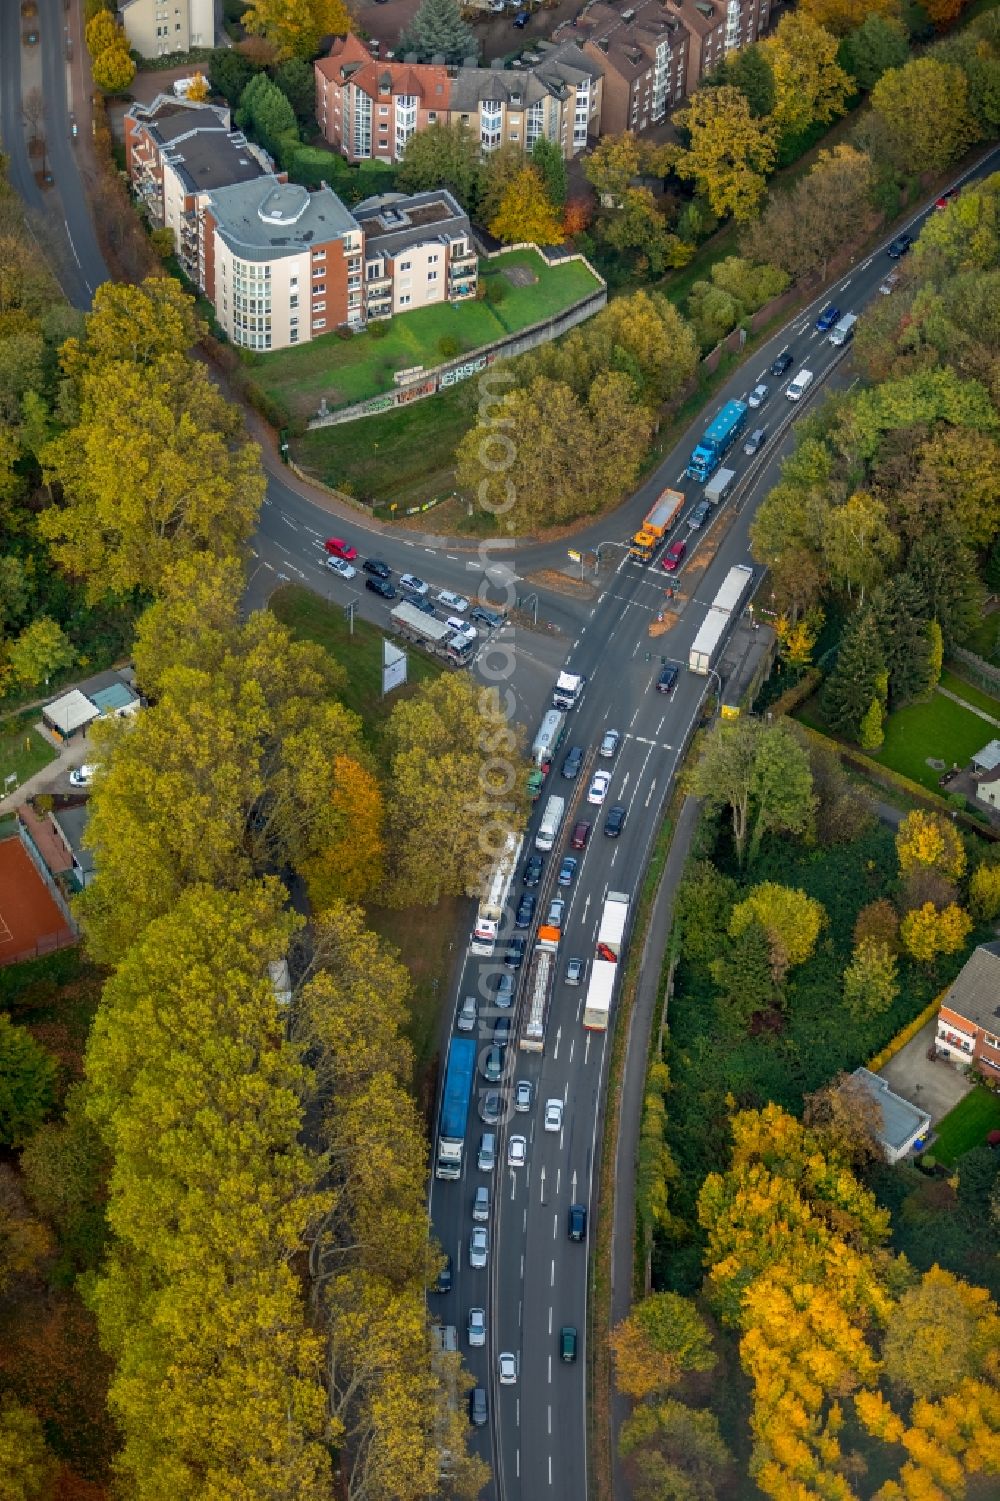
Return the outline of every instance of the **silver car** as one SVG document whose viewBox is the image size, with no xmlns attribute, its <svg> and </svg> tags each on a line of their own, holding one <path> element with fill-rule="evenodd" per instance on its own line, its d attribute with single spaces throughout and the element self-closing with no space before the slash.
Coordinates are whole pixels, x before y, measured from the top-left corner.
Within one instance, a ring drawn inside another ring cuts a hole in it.
<svg viewBox="0 0 1000 1501">
<path fill-rule="evenodd" d="M 753 409 L 759 408 L 767 401 L 769 394 L 769 387 L 763 383 L 759 383 L 748 396 L 748 406 Z"/>
<path fill-rule="evenodd" d="M 475 996 L 465 996 L 457 1018 L 457 1029 L 462 1032 L 471 1032 L 475 1028 L 477 1013 L 477 1002 Z"/>
<path fill-rule="evenodd" d="M 565 974 L 565 983 L 568 985 L 578 986 L 582 981 L 584 966 L 584 961 L 578 957 L 571 957 L 567 962 Z"/>
<path fill-rule="evenodd" d="M 486 1342 L 486 1317 L 485 1310 L 479 1307 L 474 1307 L 469 1310 L 467 1330 L 468 1342 L 470 1347 L 484 1347 Z"/>
<path fill-rule="evenodd" d="M 515 1112 L 526 1113 L 530 1111 L 532 1102 L 533 1090 L 531 1082 L 525 1079 L 517 1080 L 515 1088 L 514 1104 Z"/>
<path fill-rule="evenodd" d="M 486 1269 L 488 1259 L 489 1241 L 488 1231 L 485 1227 L 477 1226 L 471 1232 L 469 1242 L 469 1262 L 472 1269 Z"/>
<path fill-rule="evenodd" d="M 620 741 L 620 737 L 619 732 L 615 729 L 609 729 L 603 737 L 599 751 L 599 755 L 603 758 L 613 758 L 617 751 Z"/>
</svg>

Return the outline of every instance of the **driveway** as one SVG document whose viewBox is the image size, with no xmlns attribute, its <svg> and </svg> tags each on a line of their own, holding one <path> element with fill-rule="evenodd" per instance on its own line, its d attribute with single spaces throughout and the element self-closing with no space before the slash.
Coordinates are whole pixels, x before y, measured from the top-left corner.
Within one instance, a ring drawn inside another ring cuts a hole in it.
<svg viewBox="0 0 1000 1501">
<path fill-rule="evenodd" d="M 957 1066 L 943 1059 L 932 1062 L 927 1057 L 928 1050 L 936 1038 L 937 1020 L 935 1016 L 882 1068 L 880 1075 L 894 1092 L 929 1114 L 933 1125 L 942 1119 L 973 1087 L 973 1082 L 960 1072 Z"/>
</svg>

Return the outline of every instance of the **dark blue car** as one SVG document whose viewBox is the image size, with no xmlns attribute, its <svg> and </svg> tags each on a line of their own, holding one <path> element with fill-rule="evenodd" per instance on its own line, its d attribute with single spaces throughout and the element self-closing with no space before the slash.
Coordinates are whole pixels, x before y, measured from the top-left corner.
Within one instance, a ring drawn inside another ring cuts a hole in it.
<svg viewBox="0 0 1000 1501">
<path fill-rule="evenodd" d="M 824 332 L 832 328 L 839 320 L 841 315 L 839 308 L 832 304 L 828 304 L 823 310 L 816 321 L 816 327 L 819 331 Z"/>
</svg>

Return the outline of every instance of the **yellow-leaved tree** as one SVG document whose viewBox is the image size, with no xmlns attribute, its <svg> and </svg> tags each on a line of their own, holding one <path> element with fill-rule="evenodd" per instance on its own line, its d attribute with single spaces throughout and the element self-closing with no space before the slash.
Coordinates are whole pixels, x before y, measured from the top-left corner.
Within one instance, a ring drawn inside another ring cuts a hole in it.
<svg viewBox="0 0 1000 1501">
<path fill-rule="evenodd" d="M 774 74 L 775 104 L 770 120 L 779 133 L 793 133 L 803 131 L 815 122 L 827 123 L 846 111 L 846 102 L 853 90 L 851 80 L 837 61 L 838 39 L 799 9 L 784 13 L 774 32 L 759 44 Z"/>
<path fill-rule="evenodd" d="M 557 245 L 563 243 L 564 235 L 560 217 L 548 198 L 540 172 L 528 164 L 516 172 L 502 194 L 498 210 L 489 226 L 491 234 L 504 243 L 530 242 L 539 245 Z"/>
<path fill-rule="evenodd" d="M 784 886 L 773 882 L 764 882 L 753 887 L 745 899 L 734 907 L 730 919 L 729 930 L 731 937 L 737 937 L 755 921 L 761 925 L 768 937 L 775 974 L 783 976 L 787 969 L 803 963 L 812 953 L 826 916 L 823 906 L 803 890 Z"/>
<path fill-rule="evenodd" d="M 727 86 L 699 89 L 684 109 L 675 115 L 675 122 L 690 132 L 690 147 L 678 157 L 674 168 L 679 176 L 695 180 L 716 215 L 731 215 L 738 221 L 745 222 L 754 216 L 764 196 L 767 177 L 774 167 L 777 150 L 770 120 L 753 116 L 747 98 L 739 89 Z"/>
<path fill-rule="evenodd" d="M 344 0 L 253 0 L 241 19 L 248 34 L 263 36 L 274 45 L 278 58 L 296 57 L 311 60 L 318 51 L 323 38 L 330 35 L 343 36 L 354 28 L 354 20 Z"/>
<path fill-rule="evenodd" d="M 909 813 L 899 826 L 895 841 L 901 874 L 906 875 L 920 869 L 936 871 L 950 881 L 957 881 L 966 869 L 966 853 L 960 837 L 953 823 L 942 815 L 915 809 Z"/>
<path fill-rule="evenodd" d="M 710 1330 L 692 1301 L 670 1292 L 652 1293 L 634 1305 L 630 1314 L 615 1327 L 611 1335 L 611 1344 L 615 1359 L 615 1379 L 619 1392 L 638 1400 L 666 1391 L 677 1384 L 686 1372 L 713 1370 L 717 1362 Z"/>
<path fill-rule="evenodd" d="M 900 923 L 900 934 L 904 947 L 920 963 L 932 964 L 939 955 L 956 952 L 963 946 L 972 928 L 972 918 L 954 902 L 939 911 L 932 902 L 926 902 L 922 906 L 907 913 Z"/>
</svg>

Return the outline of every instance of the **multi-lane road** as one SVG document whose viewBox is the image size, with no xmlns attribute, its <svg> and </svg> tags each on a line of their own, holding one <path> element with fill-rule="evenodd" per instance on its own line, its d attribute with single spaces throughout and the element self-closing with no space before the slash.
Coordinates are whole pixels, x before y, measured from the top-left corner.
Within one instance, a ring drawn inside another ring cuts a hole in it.
<svg viewBox="0 0 1000 1501">
<path fill-rule="evenodd" d="M 824 291 L 731 378 L 651 477 L 619 511 L 574 536 L 573 548 L 590 553 L 601 543 L 625 543 L 662 487 L 684 488 L 688 500 L 672 537 L 687 536 L 686 516 L 701 493 L 682 478 L 687 456 L 715 410 L 765 380 L 770 398 L 748 427 L 768 424 L 768 441 L 755 457 L 745 458 L 739 444 L 725 462 L 737 470 L 738 480 L 713 526 L 692 535 L 679 579 L 680 614 L 668 633 L 651 640 L 648 625 L 664 605 L 665 578 L 658 566 L 631 562 L 621 546 L 601 549 L 602 567 L 589 593 L 547 592 L 533 577 L 566 564 L 566 542 L 518 545 L 494 551 L 522 595 L 538 588 L 546 631 L 506 627 L 501 637 L 517 716 L 534 732 L 558 666 L 565 664 L 589 679 L 582 701 L 571 713 L 564 748 L 579 744 L 587 754 L 576 781 L 560 779 L 561 752 L 544 789 L 567 795 L 568 811 L 538 894 L 543 914 L 575 817 L 593 817 L 594 829 L 569 893 L 545 1050 L 541 1057 L 511 1049 L 508 1082 L 522 1077 L 534 1084 L 533 1109 L 501 1124 L 497 1167 L 488 1175 L 476 1169 L 478 1077 L 461 1181 L 431 1183 L 434 1230 L 455 1264 L 452 1291 L 432 1297 L 434 1316 L 457 1327 L 468 1365 L 489 1397 L 489 1422 L 473 1439 L 493 1467 L 492 1495 L 507 1501 L 578 1501 L 587 1494 L 586 1411 L 587 1245 L 567 1238 L 569 1204 L 590 1204 L 600 1137 L 608 1035 L 583 1031 L 580 1015 L 586 988 L 563 983 L 567 957 L 591 958 L 602 905 L 608 888 L 636 895 L 662 809 L 710 681 L 685 671 L 687 651 L 711 599 L 731 566 L 748 560 L 748 532 L 756 504 L 773 482 L 792 441 L 791 425 L 830 384 L 850 383 L 850 348 L 836 349 L 814 327 L 820 306 L 833 301 L 843 313 L 862 311 L 890 266 L 882 248 Z M 0 6 L 0 133 L 35 231 L 51 251 L 69 300 L 84 309 L 107 274 L 99 253 L 69 128 L 69 109 L 86 118 L 65 55 L 67 17 L 58 0 L 39 0 L 39 59 L 22 49 L 16 5 Z M 332 533 L 437 586 L 493 602 L 502 592 L 464 543 L 379 529 L 360 517 L 333 519 L 321 496 L 295 481 L 268 451 L 268 490 L 254 547 L 249 599 L 261 603 L 280 578 L 295 580 L 382 623 L 389 609 L 363 590 L 363 576 L 345 584 L 324 568 L 323 539 Z M 52 187 L 41 193 L 30 170 L 21 117 L 22 67 L 28 80 L 40 66 Z M 599 742 L 609 726 L 623 735 L 605 808 L 581 812 Z M 469 956 L 452 999 L 479 994 L 484 1044 L 499 1013 L 487 1009 L 496 963 Z M 474 1188 L 486 1182 L 492 1188 L 487 1269 L 470 1268 L 468 1246 Z M 464 1333 L 471 1305 L 487 1309 L 488 1337 L 484 1348 L 468 1349 Z M 784 385 L 804 365 L 817 377 L 805 401 L 794 406 L 783 397 Z M 616 802 L 628 806 L 627 824 L 617 841 L 603 837 L 604 812 Z M 506 1166 L 506 1140 L 514 1129 L 528 1137 L 526 1166 Z M 682 665 L 672 696 L 655 691 L 663 656 Z M 518 1355 L 517 1381 L 501 1387 L 495 1374 L 500 1350 Z M 577 1360 L 560 1361 L 557 1334 L 565 1324 L 578 1330 Z M 565 1102 L 560 1132 L 542 1131 L 542 1112 L 549 1097 Z M 781 381 L 766 374 L 775 355 L 788 346 L 795 361 Z M 486 682 L 500 657 L 482 653 L 474 671 Z M 903 227 L 917 232 L 926 209 Z M 995 165 L 992 152 L 975 171 Z"/>
</svg>

